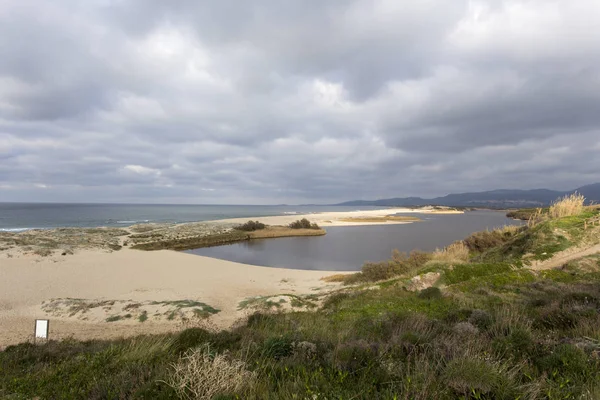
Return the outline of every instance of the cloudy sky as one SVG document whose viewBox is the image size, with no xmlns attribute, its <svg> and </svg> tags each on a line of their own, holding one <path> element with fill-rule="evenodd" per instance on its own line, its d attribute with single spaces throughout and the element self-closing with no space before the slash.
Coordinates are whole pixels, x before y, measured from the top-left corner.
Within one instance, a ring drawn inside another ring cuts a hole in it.
<svg viewBox="0 0 600 400">
<path fill-rule="evenodd" d="M 502 188 L 532 188 L 571 189 L 600 179 L 600 2 L 596 0 L 528 0 L 512 1 L 384 0 L 208 1 L 186 0 L 0 0 L 0 201 L 55 201 L 258 204 L 320 202 L 407 196 L 433 196 L 456 192 Z"/>
</svg>

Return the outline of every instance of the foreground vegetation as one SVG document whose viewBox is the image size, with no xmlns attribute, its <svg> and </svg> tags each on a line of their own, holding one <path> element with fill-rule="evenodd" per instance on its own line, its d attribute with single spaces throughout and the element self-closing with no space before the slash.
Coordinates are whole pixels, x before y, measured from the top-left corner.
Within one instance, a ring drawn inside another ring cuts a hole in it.
<svg viewBox="0 0 600 400">
<path fill-rule="evenodd" d="M 563 250 L 596 245 L 600 239 L 600 226 L 592 224 L 600 215 L 596 208 L 575 209 L 558 218 L 548 213 L 527 226 L 476 233 L 458 243 L 432 253 L 395 254 L 386 263 L 366 264 L 360 273 L 337 277 L 348 285 L 322 299 L 316 311 L 284 313 L 259 313 L 251 315 L 246 323 L 230 331 L 214 332 L 195 327 L 176 334 L 137 337 L 115 341 L 70 341 L 15 345 L 0 353 L 0 398 L 103 398 L 292 399 L 599 399 L 600 391 L 600 254 L 572 259 L 556 269 L 528 268 L 542 263 Z"/>
</svg>

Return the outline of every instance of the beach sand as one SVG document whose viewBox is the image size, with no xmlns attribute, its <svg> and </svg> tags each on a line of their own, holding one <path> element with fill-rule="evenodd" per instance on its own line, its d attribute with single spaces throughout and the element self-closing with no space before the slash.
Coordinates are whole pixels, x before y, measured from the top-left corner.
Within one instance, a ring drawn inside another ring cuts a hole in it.
<svg viewBox="0 0 600 400">
<path fill-rule="evenodd" d="M 347 222 L 341 220 L 351 218 L 359 218 L 382 217 L 399 213 L 430 214 L 461 214 L 464 212 L 451 209 L 435 209 L 430 207 L 418 208 L 420 209 L 402 208 L 392 208 L 373 210 L 361 210 L 345 212 L 325 212 L 310 214 L 293 214 L 281 216 L 256 217 L 252 218 L 237 218 L 214 221 L 210 222 L 237 223 L 243 223 L 249 220 L 257 220 L 268 225 L 286 225 L 299 219 L 305 218 L 323 227 L 334 226 L 349 226 L 370 225 L 393 224 L 401 224 L 412 223 L 409 221 L 394 221 L 376 222 L 372 221 L 366 222 Z"/>
<path fill-rule="evenodd" d="M 145 333 L 162 332 L 179 329 L 186 324 L 205 324 L 206 320 L 190 318 L 187 323 L 177 319 L 170 321 L 163 316 L 157 322 L 153 316 L 158 306 L 161 315 L 167 311 L 169 302 L 188 300 L 201 302 L 221 311 L 211 316 L 207 322 L 218 328 L 227 328 L 251 311 L 238 309 L 240 302 L 251 297 L 285 294 L 312 294 L 329 290 L 336 286 L 319 280 L 332 272 L 281 269 L 248 265 L 172 251 L 145 252 L 125 248 L 119 251 L 85 250 L 69 256 L 25 256 L 0 259 L 0 347 L 32 339 L 34 318 L 50 318 L 50 337 L 55 339 L 73 336 L 80 339 L 109 338 Z M 106 323 L 107 318 L 122 310 L 110 306 L 111 301 L 121 307 L 128 305 L 141 305 L 152 310 L 147 321 L 142 323 L 136 318 Z M 102 307 L 91 308 L 86 312 L 73 313 L 67 307 L 49 312 L 51 299 L 82 299 L 87 303 L 102 303 Z M 168 305 L 155 306 L 154 302 L 164 302 Z"/>
<path fill-rule="evenodd" d="M 281 269 L 248 265 L 167 250 L 145 252 L 124 247 L 118 251 L 111 251 L 105 248 L 74 248 L 75 254 L 42 256 L 24 252 L 17 248 L 0 251 L 0 347 L 33 339 L 33 327 L 35 318 L 50 318 L 50 339 L 73 337 L 80 339 L 113 338 L 144 333 L 154 333 L 178 330 L 191 325 L 209 325 L 217 329 L 226 329 L 260 307 L 276 310 L 294 309 L 299 310 L 318 303 L 319 297 L 338 287 L 339 283 L 326 283 L 320 278 L 341 272 Z M 440 212 L 435 210 L 390 209 L 234 219 L 215 221 L 219 223 L 242 223 L 252 219 L 271 225 L 285 225 L 301 218 L 306 218 L 323 226 L 341 226 L 408 223 L 401 221 L 375 222 L 344 222 L 339 219 L 378 217 L 399 213 Z"/>
</svg>

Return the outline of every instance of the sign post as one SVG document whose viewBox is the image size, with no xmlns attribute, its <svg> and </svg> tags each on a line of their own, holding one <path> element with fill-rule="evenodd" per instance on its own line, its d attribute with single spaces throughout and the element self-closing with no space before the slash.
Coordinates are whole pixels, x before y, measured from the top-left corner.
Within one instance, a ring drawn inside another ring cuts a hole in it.
<svg viewBox="0 0 600 400">
<path fill-rule="evenodd" d="M 34 343 L 39 339 L 47 340 L 48 339 L 49 327 L 49 320 L 45 319 L 36 319 L 35 321 L 34 334 Z"/>
</svg>

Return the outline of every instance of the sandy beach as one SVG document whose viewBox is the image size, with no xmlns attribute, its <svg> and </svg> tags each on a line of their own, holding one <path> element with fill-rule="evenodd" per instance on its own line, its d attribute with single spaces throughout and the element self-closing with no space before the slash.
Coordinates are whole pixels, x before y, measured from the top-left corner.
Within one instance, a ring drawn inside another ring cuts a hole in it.
<svg viewBox="0 0 600 400">
<path fill-rule="evenodd" d="M 60 250 L 46 257 L 13 249 L 0 251 L 0 347 L 33 339 L 34 318 L 47 318 L 51 320 L 51 339 L 58 339 L 72 336 L 79 339 L 112 338 L 137 334 L 169 331 L 192 325 L 210 325 L 220 329 L 230 327 L 237 321 L 257 309 L 286 310 L 300 310 L 318 304 L 319 296 L 337 287 L 336 283 L 326 283 L 320 278 L 339 272 L 295 270 L 254 266 L 167 250 L 144 252 L 124 247 L 116 252 L 105 248 L 74 248 L 74 254 L 61 254 Z M 340 226 L 405 223 L 396 221 L 374 222 L 342 222 L 343 218 L 364 218 L 381 217 L 397 213 L 437 212 L 434 210 L 413 210 L 397 208 L 392 209 L 220 220 L 214 223 L 230 224 L 255 219 L 270 225 L 284 225 L 304 217 L 323 226 Z"/>
<path fill-rule="evenodd" d="M 116 310 L 104 307 L 72 315 L 68 307 L 53 314 L 43 308 L 43 302 L 49 303 L 53 299 L 84 299 L 89 302 L 112 301 L 134 304 L 162 301 L 169 302 L 189 300 L 203 303 L 221 311 L 209 317 L 210 324 L 220 328 L 227 328 L 251 310 L 238 310 L 240 302 L 253 297 L 285 294 L 308 294 L 328 290 L 332 285 L 319 280 L 329 272 L 293 270 L 253 266 L 171 251 L 159 251 L 149 252 L 125 249 L 110 253 L 99 250 L 84 251 L 68 256 L 56 256 L 48 257 L 28 256 L 0 259 L 0 347 L 31 339 L 34 318 L 51 318 L 51 337 L 55 339 L 73 336 L 78 338 L 115 337 L 145 332 L 159 332 L 181 328 L 181 321 L 167 321 L 164 317 L 156 322 L 152 314 L 143 324 L 137 319 L 112 322 L 105 322 Z M 202 323 L 191 318 L 188 323 Z"/>
<path fill-rule="evenodd" d="M 383 217 L 400 213 L 423 214 L 461 214 L 464 212 L 452 209 L 435 209 L 431 207 L 417 208 L 419 209 L 407 208 L 391 208 L 372 210 L 360 210 L 345 212 L 326 212 L 310 214 L 292 214 L 280 216 L 259 217 L 251 218 L 235 218 L 209 222 L 236 223 L 244 223 L 250 219 L 259 221 L 269 225 L 285 225 L 302 218 L 306 218 L 322 227 L 335 226 L 381 225 L 382 224 L 401 224 L 412 223 L 409 221 L 378 221 L 348 222 L 343 219 L 363 219 Z"/>
</svg>

